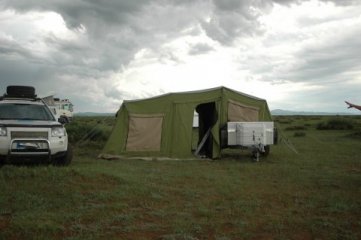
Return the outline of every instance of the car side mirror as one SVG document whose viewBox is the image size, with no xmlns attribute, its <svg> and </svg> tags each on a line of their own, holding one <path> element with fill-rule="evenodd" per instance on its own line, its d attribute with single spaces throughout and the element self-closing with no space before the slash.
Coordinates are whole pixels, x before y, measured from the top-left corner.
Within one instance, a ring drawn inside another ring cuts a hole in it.
<svg viewBox="0 0 361 240">
<path fill-rule="evenodd" d="M 58 122 L 64 125 L 64 124 L 68 123 L 68 121 L 66 117 L 61 116 L 58 118 Z"/>
</svg>

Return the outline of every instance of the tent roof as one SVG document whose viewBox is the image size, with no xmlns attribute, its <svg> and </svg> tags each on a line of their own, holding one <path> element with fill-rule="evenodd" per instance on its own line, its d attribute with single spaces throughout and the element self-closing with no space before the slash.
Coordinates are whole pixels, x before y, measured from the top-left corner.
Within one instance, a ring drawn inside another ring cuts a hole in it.
<svg viewBox="0 0 361 240">
<path fill-rule="evenodd" d="M 197 94 L 210 92 L 224 89 L 241 95 L 257 100 L 266 101 L 265 99 L 259 98 L 242 92 L 238 91 L 222 86 L 213 88 L 206 89 L 189 91 L 177 92 L 172 92 L 159 95 L 147 98 L 130 100 L 124 100 L 123 104 L 124 103 L 128 103 L 144 101 L 149 100 L 154 100 L 158 98 L 161 98 L 169 96 L 184 95 L 195 95 Z"/>
</svg>

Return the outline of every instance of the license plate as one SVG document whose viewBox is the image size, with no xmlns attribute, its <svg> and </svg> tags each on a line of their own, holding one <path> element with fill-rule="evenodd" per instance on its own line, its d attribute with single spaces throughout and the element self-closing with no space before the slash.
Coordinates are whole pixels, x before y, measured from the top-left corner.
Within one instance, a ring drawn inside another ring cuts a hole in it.
<svg viewBox="0 0 361 240">
<path fill-rule="evenodd" d="M 45 142 L 14 142 L 12 145 L 12 149 L 21 150 L 33 150 L 31 149 L 37 150 L 44 149 L 48 149 L 48 144 Z"/>
</svg>

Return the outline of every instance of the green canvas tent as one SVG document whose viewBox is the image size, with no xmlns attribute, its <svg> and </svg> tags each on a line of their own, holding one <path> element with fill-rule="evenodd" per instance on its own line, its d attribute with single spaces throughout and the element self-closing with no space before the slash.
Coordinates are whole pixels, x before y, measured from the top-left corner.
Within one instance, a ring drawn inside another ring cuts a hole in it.
<svg viewBox="0 0 361 240">
<path fill-rule="evenodd" d="M 114 155 L 126 157 L 156 157 L 179 158 L 190 158 L 194 157 L 192 150 L 193 128 L 193 121 L 194 113 L 198 112 L 199 125 L 198 138 L 200 143 L 203 138 L 206 141 L 201 150 L 207 157 L 214 158 L 219 158 L 221 153 L 221 138 L 220 130 L 230 121 L 272 121 L 270 112 L 266 101 L 258 98 L 223 87 L 206 90 L 167 94 L 143 100 L 129 101 L 124 101 L 117 113 L 116 121 L 111 134 L 103 150 L 103 156 L 108 155 Z"/>
</svg>

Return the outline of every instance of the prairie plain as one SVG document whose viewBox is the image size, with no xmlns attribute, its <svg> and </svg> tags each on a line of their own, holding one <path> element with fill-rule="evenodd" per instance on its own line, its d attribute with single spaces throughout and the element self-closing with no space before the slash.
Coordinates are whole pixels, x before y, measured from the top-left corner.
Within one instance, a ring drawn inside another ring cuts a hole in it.
<svg viewBox="0 0 361 240">
<path fill-rule="evenodd" d="M 78 117 L 66 127 L 74 149 L 74 157 L 70 166 L 58 167 L 47 165 L 5 165 L 0 168 L 0 239 L 160 239 L 165 240 L 190 239 L 215 239 L 219 240 L 242 239 L 361 239 L 361 116 L 275 116 L 275 123 L 279 130 L 279 143 L 271 147 L 270 155 L 255 162 L 251 160 L 250 152 L 246 150 L 228 149 L 223 150 L 221 159 L 186 161 L 101 160 L 97 158 L 114 124 L 114 117 Z"/>
</svg>

